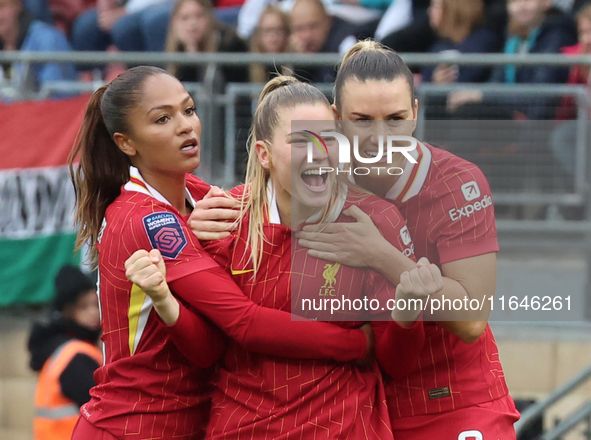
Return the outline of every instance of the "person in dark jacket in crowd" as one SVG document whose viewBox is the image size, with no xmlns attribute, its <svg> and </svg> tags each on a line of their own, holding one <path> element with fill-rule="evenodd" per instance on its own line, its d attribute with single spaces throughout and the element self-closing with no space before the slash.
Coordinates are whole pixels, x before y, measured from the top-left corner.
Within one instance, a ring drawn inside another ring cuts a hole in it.
<svg viewBox="0 0 591 440">
<path fill-rule="evenodd" d="M 89 391 L 95 385 L 93 374 L 102 362 L 102 355 L 97 345 L 100 334 L 100 320 L 96 288 L 91 279 L 74 266 L 66 265 L 61 268 L 55 279 L 56 293 L 52 313 L 47 323 L 34 323 L 28 342 L 28 349 L 31 355 L 30 362 L 31 369 L 39 374 L 35 398 L 36 414 L 34 429 L 36 439 L 69 439 L 79 415 L 79 408 L 90 399 Z"/>
<path fill-rule="evenodd" d="M 509 29 L 504 48 L 505 54 L 532 54 L 559 53 L 563 47 L 575 44 L 577 39 L 575 26 L 571 18 L 551 8 L 551 0 L 508 0 Z M 533 98 L 524 100 L 522 96 L 510 97 L 506 95 L 500 96 L 486 96 L 479 90 L 457 91 L 450 95 L 448 101 L 448 109 L 453 112 L 470 103 L 484 103 L 484 106 L 479 106 L 480 112 L 473 106 L 463 112 L 479 119 L 486 119 L 492 105 L 499 110 L 498 119 L 513 119 L 509 115 L 518 112 L 522 117 L 532 120 L 553 119 L 556 112 L 556 104 L 553 98 Z M 513 84 L 538 84 L 551 83 L 556 84 L 567 83 L 569 68 L 548 66 L 529 66 L 499 65 L 493 71 L 490 82 Z"/>
<path fill-rule="evenodd" d="M 291 26 L 291 46 L 297 53 L 339 53 L 343 54 L 360 39 L 372 36 L 378 22 L 361 25 L 354 25 L 339 18 L 328 14 L 321 0 L 296 0 L 290 14 Z M 335 82 L 336 72 L 334 66 L 324 66 L 322 67 L 295 67 L 295 75 L 301 80 L 317 83 Z"/>
<path fill-rule="evenodd" d="M 445 52 L 452 53 L 487 53 L 500 51 L 502 44 L 497 34 L 484 27 L 484 12 L 485 6 L 483 0 L 432 0 L 429 12 L 431 26 L 440 38 L 430 47 L 430 52 L 437 53 Z M 458 82 L 474 83 L 488 81 L 490 74 L 490 69 L 482 66 L 456 66 L 448 64 L 442 64 L 435 67 L 429 66 L 423 67 L 422 74 L 422 80 L 439 84 L 446 84 Z"/>
<path fill-rule="evenodd" d="M 413 14 L 413 21 L 408 26 L 384 36 L 381 41 L 385 46 L 389 47 L 398 52 L 428 52 L 438 40 L 438 34 L 432 26 L 432 6 L 430 0 L 413 0 L 412 4 Z M 506 15 L 505 0 L 484 0 L 485 8 L 485 13 L 484 26 L 496 33 L 501 37 L 506 24 Z"/>
<path fill-rule="evenodd" d="M 23 8 L 21 0 L 0 0 L 0 50 L 24 52 L 28 51 L 43 52 L 72 51 L 70 45 L 65 35 L 54 26 L 35 20 L 31 14 Z M 77 73 L 73 63 L 58 63 L 54 62 L 40 63 L 34 63 L 28 67 L 26 62 L 3 63 L 0 75 L 0 80 L 5 88 L 2 92 L 0 98 L 8 100 L 15 99 L 22 99 L 29 93 L 38 92 L 46 81 L 69 80 L 73 81 L 77 79 Z M 18 92 L 24 92 L 25 96 L 20 96 Z"/>
</svg>

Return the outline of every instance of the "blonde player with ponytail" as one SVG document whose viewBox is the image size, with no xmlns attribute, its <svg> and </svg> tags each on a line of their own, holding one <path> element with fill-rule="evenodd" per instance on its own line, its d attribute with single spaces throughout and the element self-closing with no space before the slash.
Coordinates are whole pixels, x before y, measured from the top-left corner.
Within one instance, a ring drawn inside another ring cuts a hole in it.
<svg viewBox="0 0 591 440">
<path fill-rule="evenodd" d="M 325 96 L 315 88 L 290 77 L 278 77 L 268 83 L 261 94 L 253 121 L 246 184 L 231 191 L 242 202 L 238 226 L 229 237 L 206 244 L 206 250 L 229 272 L 248 298 L 263 306 L 288 311 L 292 309 L 292 296 L 321 296 L 326 279 L 319 267 L 325 268 L 326 261 L 306 257 L 306 250 L 299 247 L 292 248 L 292 231 L 305 223 L 324 221 L 344 222 L 349 208 L 355 206 L 369 213 L 384 235 L 401 251 L 409 244 L 400 237 L 405 226 L 397 209 L 391 204 L 339 182 L 334 174 L 311 172 L 321 167 L 336 166 L 337 158 L 334 140 L 326 137 L 327 151 L 314 150 L 312 163 L 307 162 L 307 141 L 300 130 L 307 127 L 319 132 L 335 131 L 335 124 L 331 108 Z M 290 359 L 257 354 L 231 341 L 220 367 L 213 395 L 211 418 L 207 432 L 207 439 L 238 438 L 250 439 L 269 438 L 277 439 L 302 438 L 347 439 L 392 439 L 381 376 L 375 362 L 367 362 L 365 366 L 319 359 Z M 341 294 L 352 299 L 365 297 L 394 297 L 394 287 L 375 272 L 338 265 L 335 289 Z M 419 346 L 423 337 L 422 324 L 415 322 L 418 312 L 400 315 L 400 322 L 374 324 L 378 346 L 384 341 L 397 344 L 401 360 L 406 353 L 412 359 L 413 346 Z M 398 286 L 401 295 L 421 294 L 442 281 L 431 265 L 426 265 L 406 274 L 409 278 Z M 135 283 L 149 288 L 146 273 L 127 271 Z M 358 320 L 338 322 L 342 328 L 353 328 L 364 323 Z M 295 121 L 308 121 L 309 125 L 298 126 Z"/>
<path fill-rule="evenodd" d="M 394 436 L 399 440 L 482 438 L 515 439 L 514 422 L 520 418 L 507 387 L 496 344 L 488 322 L 490 298 L 494 295 L 496 284 L 496 254 L 498 246 L 491 192 L 486 178 L 478 167 L 443 150 L 419 142 L 413 156 L 417 163 L 412 163 L 403 155 L 393 155 L 389 167 L 403 169 L 398 175 L 379 172 L 353 176 L 357 185 L 395 204 L 406 219 L 417 258 L 426 258 L 440 267 L 443 275 L 443 288 L 431 298 L 467 301 L 477 300 L 485 306 L 481 311 L 464 310 L 436 312 L 425 325 L 425 343 L 419 349 L 419 360 L 406 376 L 401 375 L 393 341 L 391 353 L 387 349 L 376 351 L 381 367 L 395 377 L 385 384 Z M 374 41 L 360 41 L 346 53 L 338 70 L 335 84 L 333 110 L 348 136 L 357 135 L 360 154 L 365 159 L 376 157 L 380 137 L 390 133 L 411 136 L 416 128 L 419 102 L 414 97 L 414 77 L 398 54 Z M 317 226 L 305 226 L 298 234 L 299 244 L 308 248 L 311 257 L 359 267 L 371 267 L 384 275 L 394 285 L 402 279 L 404 271 L 415 267 L 415 263 L 385 240 L 369 217 L 353 206 L 349 212 L 357 221 L 343 225 L 326 225 L 320 233 Z M 223 207 L 220 200 L 211 199 L 206 208 L 193 210 L 191 226 L 198 237 L 227 233 L 233 226 L 222 222 L 212 223 L 211 208 Z M 365 165 L 353 160 L 352 168 Z"/>
</svg>

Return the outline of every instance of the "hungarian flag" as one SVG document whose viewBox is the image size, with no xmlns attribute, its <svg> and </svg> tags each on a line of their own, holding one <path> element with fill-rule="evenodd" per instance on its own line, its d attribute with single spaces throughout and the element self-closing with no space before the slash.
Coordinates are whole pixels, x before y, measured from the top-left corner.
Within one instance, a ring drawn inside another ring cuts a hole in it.
<svg viewBox="0 0 591 440">
<path fill-rule="evenodd" d="M 59 269 L 65 263 L 80 263 L 80 258 L 74 254 L 76 232 L 73 227 L 75 195 L 68 171 L 67 159 L 82 121 L 89 95 L 64 100 L 14 103 L 0 106 L 0 306 L 28 303 L 42 303 L 51 300 L 54 292 L 53 280 Z"/>
</svg>

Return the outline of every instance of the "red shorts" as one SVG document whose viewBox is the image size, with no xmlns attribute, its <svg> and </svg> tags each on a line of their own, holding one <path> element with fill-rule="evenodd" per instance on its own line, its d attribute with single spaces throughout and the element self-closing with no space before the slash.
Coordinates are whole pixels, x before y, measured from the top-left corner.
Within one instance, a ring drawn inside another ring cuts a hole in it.
<svg viewBox="0 0 591 440">
<path fill-rule="evenodd" d="M 104 430 L 96 427 L 89 422 L 84 416 L 80 416 L 76 425 L 75 425 L 71 440 L 118 440 L 116 437 Z"/>
<path fill-rule="evenodd" d="M 512 398 L 507 394 L 505 397 L 485 403 L 442 413 L 392 419 L 392 424 L 395 440 L 423 440 L 427 439 L 450 440 L 516 440 L 516 434 L 513 424 L 521 417 L 516 409 Z"/>
</svg>

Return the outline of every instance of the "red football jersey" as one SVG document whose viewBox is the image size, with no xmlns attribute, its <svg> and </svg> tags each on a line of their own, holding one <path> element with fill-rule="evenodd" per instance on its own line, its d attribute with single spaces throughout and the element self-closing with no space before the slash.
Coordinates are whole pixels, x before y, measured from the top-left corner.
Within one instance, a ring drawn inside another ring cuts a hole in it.
<svg viewBox="0 0 591 440">
<path fill-rule="evenodd" d="M 131 181 L 123 186 L 121 194 L 107 209 L 97 246 L 99 254 L 99 297 L 105 364 L 95 372 L 96 385 L 91 391 L 91 400 L 81 408 L 81 414 L 93 424 L 120 438 L 139 440 L 161 438 L 198 439 L 202 437 L 209 410 L 209 374 L 195 366 L 184 357 L 174 344 L 155 313 L 150 297 L 126 279 L 124 263 L 136 250 L 158 248 L 165 257 L 169 282 L 196 272 L 219 267 L 201 248 L 199 243 L 187 227 L 179 221 L 180 213 L 142 179 L 137 169 L 131 167 Z M 199 344 L 209 344 L 206 339 Z M 187 198 L 192 201 L 188 190 Z"/>
<path fill-rule="evenodd" d="M 211 418 L 207 433 L 207 439 L 359 439 L 392 439 L 381 375 L 377 366 L 362 368 L 354 364 L 323 360 L 289 359 L 254 353 L 230 341 L 214 391 Z M 246 242 L 248 225 L 247 218 L 232 237 L 208 244 L 206 248 L 215 259 L 231 273 L 246 295 L 256 303 L 271 308 L 290 311 L 292 286 L 306 285 L 304 296 L 309 297 L 311 292 L 317 296 L 325 295 L 327 278 L 323 275 L 327 265 L 331 265 L 335 282 L 329 287 L 356 298 L 364 295 L 380 297 L 394 296 L 394 289 L 378 273 L 338 265 L 309 257 L 305 248 L 292 248 L 291 230 L 280 223 L 275 203 L 271 197 L 270 217 L 264 228 L 266 238 L 259 270 L 254 280 Z M 372 217 L 384 235 L 402 251 L 410 244 L 401 230 L 406 226 L 395 206 L 372 195 L 350 194 L 345 201 L 334 208 L 339 221 L 353 220 L 339 213 L 354 202 Z M 338 322 L 344 329 L 361 325 L 359 321 Z"/>
<path fill-rule="evenodd" d="M 397 205 L 404 217 L 414 241 L 416 259 L 425 256 L 433 263 L 438 265 L 499 250 L 490 188 L 486 179 L 478 167 L 446 151 L 419 143 L 417 150 L 417 165 L 408 164 L 405 172 L 388 193 L 386 197 Z M 424 322 L 425 342 L 416 367 L 407 377 L 396 379 L 386 385 L 386 390 L 393 426 L 396 431 L 396 418 L 438 413 L 491 401 L 505 396 L 508 392 L 495 341 L 489 326 L 477 342 L 468 345 L 454 335 L 432 322 Z"/>
</svg>

